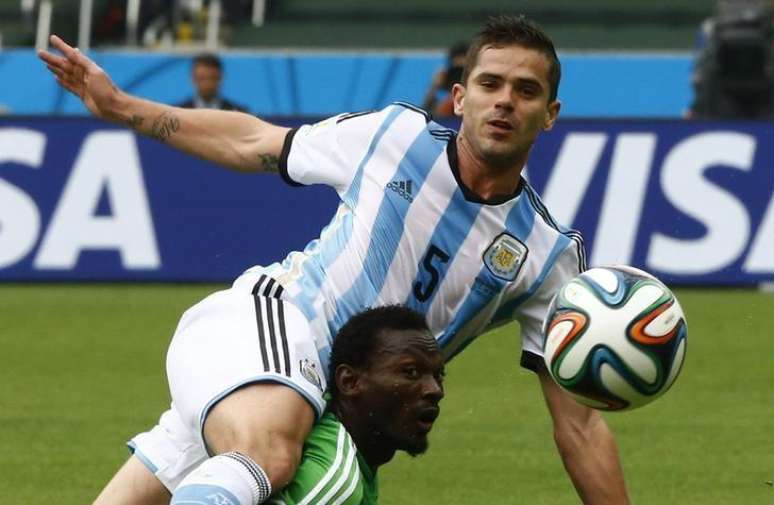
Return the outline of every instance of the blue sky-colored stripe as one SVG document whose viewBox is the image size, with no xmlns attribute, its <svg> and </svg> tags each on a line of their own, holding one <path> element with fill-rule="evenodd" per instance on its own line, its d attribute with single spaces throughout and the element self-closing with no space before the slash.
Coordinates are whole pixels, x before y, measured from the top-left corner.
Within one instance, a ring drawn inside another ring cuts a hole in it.
<svg viewBox="0 0 774 505">
<path fill-rule="evenodd" d="M 416 283 L 420 283 L 424 290 L 431 279 L 431 275 L 422 264 L 427 251 L 419 260 L 417 275 L 411 285 L 411 289 L 405 304 L 423 314 L 426 313 L 436 294 L 440 290 L 449 267 L 468 234 L 483 205 L 468 202 L 459 188 L 457 188 L 441 218 L 434 230 L 427 248 L 434 245 L 450 256 L 448 262 L 434 261 L 433 265 L 439 273 L 438 283 L 428 299 L 422 302 L 415 297 L 413 288 Z"/>
<path fill-rule="evenodd" d="M 331 265 L 342 252 L 351 238 L 353 227 L 353 216 L 351 212 L 344 217 L 338 229 L 328 237 L 321 245 L 319 239 L 315 239 L 307 245 L 305 252 L 312 256 L 302 264 L 302 275 L 298 282 L 302 290 L 293 298 L 293 302 L 300 308 L 307 318 L 314 320 L 315 312 L 313 304 L 326 277 L 325 269 Z M 342 197 L 343 202 L 351 208 L 356 207 L 365 167 L 371 159 L 374 152 L 384 134 L 400 113 L 406 109 L 394 106 L 377 130 L 366 153 L 358 166 L 356 173 L 347 191 Z M 333 225 L 332 221 L 326 228 Z"/>
<path fill-rule="evenodd" d="M 502 305 L 493 316 L 492 321 L 497 322 L 507 318 L 509 321 L 514 311 L 537 291 L 553 268 L 560 254 L 564 251 L 571 241 L 571 239 L 564 235 L 559 235 L 538 277 L 526 292 Z M 457 355 L 469 345 L 474 340 L 477 335 L 470 335 L 454 352 L 449 358 L 450 359 Z"/>
<path fill-rule="evenodd" d="M 362 271 L 351 288 L 338 300 L 331 331 L 337 330 L 352 316 L 364 308 L 371 306 L 381 290 L 403 233 L 405 218 L 410 206 L 409 202 L 396 193 L 389 192 L 384 195 L 376 218 Z M 427 129 L 423 129 L 410 146 L 391 179 L 396 181 L 409 180 L 413 182 L 414 194 L 418 194 L 432 166 L 443 151 L 445 144 L 434 138 Z"/>
<path fill-rule="evenodd" d="M 468 321 L 474 317 L 498 295 L 505 289 L 509 282 L 494 276 L 484 264 L 480 271 L 469 294 L 452 322 L 439 340 L 439 345 L 443 347 L 451 342 L 456 334 Z M 516 204 L 505 219 L 506 230 L 525 244 L 534 226 L 535 210 L 523 193 Z"/>
<path fill-rule="evenodd" d="M 351 239 L 354 220 L 354 213 L 350 210 L 340 218 L 337 229 L 332 231 L 324 240 L 321 240 L 319 250 L 319 260 L 326 270 L 337 259 Z"/>
<path fill-rule="evenodd" d="M 300 288 L 299 293 L 294 296 L 292 300 L 295 305 L 303 312 L 307 319 L 311 321 L 315 319 L 316 315 L 314 305 L 314 301 L 317 297 L 320 289 L 326 277 L 325 273 L 320 267 L 317 261 L 314 261 L 314 256 L 304 260 L 301 266 L 301 274 L 297 281 L 296 281 Z"/>
<path fill-rule="evenodd" d="M 383 136 L 394 121 L 405 109 L 399 106 L 392 106 L 390 111 L 385 119 L 377 130 L 369 147 L 366 153 L 358 166 L 357 171 L 346 193 L 342 196 L 342 200 L 353 209 L 357 204 L 365 166 L 366 166 L 371 159 L 376 148 Z"/>
<path fill-rule="evenodd" d="M 501 306 L 493 318 L 493 321 L 498 321 L 510 316 L 516 308 L 532 296 L 541 286 L 552 269 L 561 253 L 567 248 L 571 241 L 570 238 L 564 235 L 559 235 L 557 240 L 548 256 L 538 277 L 533 283 L 530 288 L 519 296 Z"/>
<path fill-rule="evenodd" d="M 130 450 L 134 456 L 145 465 L 151 473 L 156 474 L 158 470 L 155 464 L 148 459 L 137 447 L 133 440 L 127 443 Z"/>
</svg>

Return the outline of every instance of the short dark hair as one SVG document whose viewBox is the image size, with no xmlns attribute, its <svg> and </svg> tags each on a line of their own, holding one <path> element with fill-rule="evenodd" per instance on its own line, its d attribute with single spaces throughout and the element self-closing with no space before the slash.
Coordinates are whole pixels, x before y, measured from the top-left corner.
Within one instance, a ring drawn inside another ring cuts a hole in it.
<svg viewBox="0 0 774 505">
<path fill-rule="evenodd" d="M 379 341 L 377 337 L 383 330 L 407 330 L 430 331 L 424 317 L 414 310 L 402 305 L 388 305 L 369 309 L 354 316 L 340 329 L 334 341 L 331 351 L 329 369 L 329 389 L 332 401 L 336 398 L 337 392 L 335 380 L 335 371 L 339 365 L 346 364 L 354 367 L 363 368 L 369 366 L 371 359 L 378 348 Z"/>
<path fill-rule="evenodd" d="M 489 18 L 483 30 L 474 37 L 467 52 L 465 66 L 462 77 L 462 83 L 466 84 L 472 70 L 477 64 L 479 55 L 482 49 L 488 46 L 501 47 L 516 45 L 535 50 L 545 55 L 549 61 L 550 65 L 548 79 L 550 90 L 549 102 L 556 100 L 561 76 L 561 66 L 553 43 L 549 36 L 534 22 L 521 15 L 502 15 Z"/>
<path fill-rule="evenodd" d="M 222 63 L 219 57 L 214 54 L 210 53 L 202 53 L 195 56 L 192 63 L 192 66 L 201 65 L 217 68 L 218 70 L 222 70 Z"/>
</svg>

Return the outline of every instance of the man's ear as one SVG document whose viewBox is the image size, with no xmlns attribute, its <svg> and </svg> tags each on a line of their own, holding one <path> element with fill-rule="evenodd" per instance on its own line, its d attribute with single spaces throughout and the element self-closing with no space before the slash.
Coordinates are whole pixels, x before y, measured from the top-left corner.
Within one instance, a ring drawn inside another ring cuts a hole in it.
<svg viewBox="0 0 774 505">
<path fill-rule="evenodd" d="M 341 364 L 336 369 L 334 378 L 338 392 L 343 397 L 350 397 L 357 396 L 361 390 L 360 374 L 358 370 L 346 364 Z"/>
<path fill-rule="evenodd" d="M 454 110 L 454 114 L 461 117 L 463 112 L 464 98 L 466 92 L 466 88 L 461 84 L 455 83 L 452 88 L 451 92 L 452 94 Z"/>
<path fill-rule="evenodd" d="M 559 112 L 561 108 L 561 102 L 558 100 L 554 100 L 553 102 L 549 103 L 547 109 L 543 127 L 543 130 L 551 130 L 558 116 Z"/>
</svg>

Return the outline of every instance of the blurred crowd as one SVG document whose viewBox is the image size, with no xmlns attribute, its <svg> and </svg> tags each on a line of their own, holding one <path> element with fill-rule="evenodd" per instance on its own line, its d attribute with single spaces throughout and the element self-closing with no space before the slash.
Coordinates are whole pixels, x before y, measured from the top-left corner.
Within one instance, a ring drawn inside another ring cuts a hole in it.
<svg viewBox="0 0 774 505">
<path fill-rule="evenodd" d="M 694 101 L 688 113 L 688 118 L 703 119 L 774 119 L 774 2 L 770 0 L 723 0 L 718 3 L 715 15 L 704 22 L 699 31 L 697 46 L 698 52 L 693 74 Z"/>
<path fill-rule="evenodd" d="M 207 22 L 211 12 L 211 2 L 207 0 L 143 0 L 140 4 L 138 27 L 139 38 L 136 42 L 144 46 L 167 45 L 174 43 L 183 43 L 204 39 Z M 120 44 L 127 39 L 126 27 L 127 0 L 108 0 L 96 18 L 94 34 L 94 39 L 96 43 Z M 229 0 L 220 2 L 221 16 L 221 24 L 226 28 L 250 18 L 253 5 L 252 0 Z"/>
<path fill-rule="evenodd" d="M 251 0 L 144 0 L 133 2 L 126 0 L 91 0 L 91 44 L 107 46 L 138 45 L 148 47 L 170 46 L 203 40 L 207 24 L 216 1 L 222 42 L 226 42 L 231 27 L 247 23 L 251 20 L 255 2 Z M 81 0 L 0 0 L 0 35 L 6 35 L 3 39 L 4 45 L 30 45 L 34 43 L 40 14 L 47 2 L 50 6 L 51 30 L 70 40 L 75 40 L 79 29 Z M 129 11 L 133 3 L 137 6 L 136 19 L 136 33 L 127 33 L 128 18 L 133 17 Z M 263 4 L 267 11 L 273 3 L 267 1 Z"/>
</svg>

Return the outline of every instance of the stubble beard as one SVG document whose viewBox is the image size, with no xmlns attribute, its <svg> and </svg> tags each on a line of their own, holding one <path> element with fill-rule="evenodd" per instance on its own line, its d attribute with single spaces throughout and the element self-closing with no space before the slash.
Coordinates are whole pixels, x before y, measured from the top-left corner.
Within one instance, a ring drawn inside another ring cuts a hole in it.
<svg viewBox="0 0 774 505">
<path fill-rule="evenodd" d="M 524 146 L 515 139 L 514 142 L 500 141 L 487 137 L 483 132 L 483 127 L 478 131 L 474 128 L 466 129 L 464 124 L 460 135 L 466 145 L 465 147 L 473 157 L 482 161 L 488 170 L 496 174 L 507 172 L 520 165 L 525 161 L 532 144 Z"/>
<path fill-rule="evenodd" d="M 500 174 L 514 169 L 514 167 L 519 165 L 527 158 L 524 149 L 528 152 L 531 146 L 524 148 L 518 145 L 510 144 L 504 147 L 500 141 L 490 146 L 482 145 L 478 147 L 478 154 L 485 163 L 488 169 L 494 173 Z"/>
<path fill-rule="evenodd" d="M 425 453 L 429 446 L 428 440 L 426 436 L 413 440 L 407 446 L 402 448 L 404 451 L 412 457 L 416 457 Z"/>
</svg>

